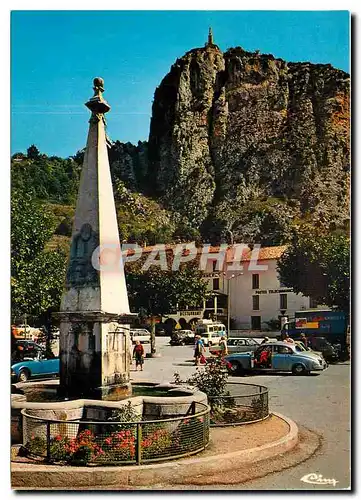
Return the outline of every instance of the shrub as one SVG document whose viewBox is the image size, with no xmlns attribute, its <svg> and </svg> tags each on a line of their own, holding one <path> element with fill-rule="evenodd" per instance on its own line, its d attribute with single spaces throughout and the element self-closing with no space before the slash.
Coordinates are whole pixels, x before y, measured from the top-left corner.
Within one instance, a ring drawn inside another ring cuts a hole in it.
<svg viewBox="0 0 361 500">
<path fill-rule="evenodd" d="M 121 422 L 120 424 L 108 425 L 106 426 L 107 432 L 113 432 L 126 430 L 131 429 L 134 427 L 132 424 L 125 424 L 128 422 L 135 422 L 140 421 L 141 417 L 134 409 L 130 401 L 128 403 L 118 409 L 114 410 L 111 416 L 107 419 L 108 421 Z"/>
<path fill-rule="evenodd" d="M 146 435 L 144 435 L 141 443 L 142 451 L 142 456 L 144 459 L 151 458 L 155 458 L 158 456 L 164 455 L 168 450 L 172 448 L 173 442 L 173 436 L 168 430 L 164 428 L 164 424 L 160 425 L 159 424 L 155 424 L 146 427 L 147 431 Z"/>
<path fill-rule="evenodd" d="M 102 457 L 104 461 L 130 461 L 134 460 L 136 451 L 135 446 L 136 439 L 135 434 L 135 430 L 128 430 L 115 431 L 109 435 L 103 440 L 102 447 L 104 454 Z"/>
<path fill-rule="evenodd" d="M 209 397 L 223 396 L 228 394 L 226 390 L 226 386 L 228 381 L 228 374 L 226 366 L 226 362 L 222 359 L 218 358 L 210 361 L 206 364 L 204 370 L 200 370 L 185 381 L 182 381 L 178 373 L 174 373 L 174 383 L 179 384 L 185 383 L 195 387 L 206 394 Z"/>
<path fill-rule="evenodd" d="M 101 447 L 97 442 L 93 433 L 89 430 L 84 430 L 78 434 L 75 438 L 70 438 L 67 436 L 58 435 L 50 439 L 50 460 L 58 462 L 64 462 L 80 465 L 84 465 L 96 459 L 96 458 L 104 453 Z M 45 455 L 47 450 L 46 441 L 44 438 L 37 437 L 33 438 L 27 443 L 27 448 L 31 454 Z"/>
</svg>

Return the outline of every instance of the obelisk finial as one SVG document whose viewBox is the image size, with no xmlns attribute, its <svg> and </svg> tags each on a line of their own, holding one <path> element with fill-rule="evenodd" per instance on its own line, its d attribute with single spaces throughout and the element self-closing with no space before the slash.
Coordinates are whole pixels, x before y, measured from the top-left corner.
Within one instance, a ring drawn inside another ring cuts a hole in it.
<svg viewBox="0 0 361 500">
<path fill-rule="evenodd" d="M 94 77 L 93 84 L 94 96 L 102 97 L 101 96 L 101 95 L 104 91 L 104 80 L 100 77 L 96 77 L 95 79 Z"/>
<path fill-rule="evenodd" d="M 102 115 L 110 110 L 110 107 L 106 100 L 103 98 L 102 94 L 104 91 L 104 81 L 101 77 L 97 77 L 93 79 L 93 84 L 94 96 L 85 104 L 92 112 L 92 117 Z"/>
</svg>

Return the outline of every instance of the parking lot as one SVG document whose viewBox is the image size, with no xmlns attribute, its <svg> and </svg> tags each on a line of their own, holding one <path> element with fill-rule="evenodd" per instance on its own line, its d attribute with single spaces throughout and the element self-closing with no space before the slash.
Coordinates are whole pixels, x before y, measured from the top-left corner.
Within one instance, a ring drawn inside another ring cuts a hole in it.
<svg viewBox="0 0 361 500">
<path fill-rule="evenodd" d="M 301 482 L 300 478 L 307 474 L 316 473 L 338 481 L 337 488 L 347 488 L 350 483 L 350 366 L 349 361 L 330 365 L 325 371 L 307 376 L 295 376 L 289 373 L 250 375 L 243 377 L 229 377 L 232 382 L 264 384 L 269 390 L 269 409 L 290 417 L 298 424 L 317 432 L 323 439 L 322 447 L 315 455 L 304 463 L 292 468 L 242 485 L 240 489 L 317 489 L 318 485 L 312 485 Z M 170 337 L 156 337 L 156 351 L 159 357 L 145 358 L 143 371 L 135 371 L 135 363 L 131 369 L 131 381 L 136 382 L 146 381 L 163 383 L 173 381 L 176 371 L 184 381 L 198 370 L 205 369 L 194 365 L 193 345 L 179 346 L 170 346 Z M 54 354 L 58 355 L 58 341 L 52 344 Z M 150 353 L 150 344 L 144 344 L 145 354 Z M 237 489 L 236 485 L 226 487 Z"/>
<path fill-rule="evenodd" d="M 270 409 L 289 416 L 299 424 L 317 432 L 324 438 L 321 450 L 312 458 L 294 468 L 242 485 L 242 489 L 318 489 L 317 485 L 312 485 L 301 482 L 300 478 L 306 474 L 316 472 L 328 478 L 334 478 L 338 481 L 337 488 L 347 488 L 350 483 L 350 389 L 350 362 L 331 364 L 324 372 L 303 376 L 294 376 L 290 374 L 269 374 L 241 377 L 231 377 L 230 380 L 247 383 L 256 383 L 268 386 L 270 393 Z M 184 380 L 198 370 L 204 369 L 193 365 L 193 346 L 169 346 L 169 337 L 156 337 L 156 343 L 160 358 L 145 359 L 143 372 L 135 372 L 134 365 L 130 376 L 133 381 L 151 381 L 168 382 L 172 380 L 174 372 L 178 372 Z M 145 344 L 145 351 L 149 352 L 150 346 Z"/>
</svg>

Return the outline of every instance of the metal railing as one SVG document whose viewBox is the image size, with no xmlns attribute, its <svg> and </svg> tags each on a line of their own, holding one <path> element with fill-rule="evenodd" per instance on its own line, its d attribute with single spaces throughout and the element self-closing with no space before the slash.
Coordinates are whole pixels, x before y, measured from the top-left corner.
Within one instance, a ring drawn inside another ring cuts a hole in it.
<svg viewBox="0 0 361 500">
<path fill-rule="evenodd" d="M 22 410 L 23 420 L 23 437 L 24 447 L 29 455 L 41 457 L 48 462 L 76 465 L 96 464 L 100 465 L 115 464 L 120 465 L 148 463 L 180 458 L 198 453 L 206 448 L 209 442 L 210 407 L 204 403 L 193 402 L 184 416 L 162 419 L 126 422 L 77 420 L 71 421 L 45 419 L 29 415 L 26 410 Z"/>
<path fill-rule="evenodd" d="M 227 383 L 226 390 L 227 395 L 222 396 L 208 397 L 208 400 L 211 407 L 210 422 L 211 427 L 219 426 L 242 425 L 257 422 L 265 419 L 269 416 L 268 395 L 268 387 L 252 384 L 244 384 L 236 383 Z"/>
</svg>

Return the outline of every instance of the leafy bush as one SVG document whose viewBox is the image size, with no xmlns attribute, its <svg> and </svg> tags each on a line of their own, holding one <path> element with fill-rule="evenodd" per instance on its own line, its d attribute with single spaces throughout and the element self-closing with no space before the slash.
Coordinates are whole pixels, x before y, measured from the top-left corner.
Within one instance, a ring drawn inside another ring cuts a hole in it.
<svg viewBox="0 0 361 500">
<path fill-rule="evenodd" d="M 228 374 L 225 361 L 222 359 L 213 359 L 205 365 L 204 370 L 197 370 L 197 372 L 185 381 L 182 381 L 178 373 L 174 373 L 174 383 L 179 384 L 185 383 L 193 386 L 205 393 L 208 397 L 212 397 L 226 395 L 226 387 L 228 380 Z"/>
<path fill-rule="evenodd" d="M 96 459 L 96 458 L 104 453 L 101 447 L 97 441 L 93 433 L 89 430 L 83 430 L 74 438 L 70 438 L 67 436 L 58 435 L 50 439 L 50 460 L 58 462 L 65 462 L 76 465 L 84 465 Z M 47 448 L 45 439 L 32 436 L 31 440 L 27 443 L 27 448 L 31 454 L 45 455 Z"/>
<path fill-rule="evenodd" d="M 228 378 L 228 374 L 225 360 L 217 358 L 217 359 L 212 360 L 205 365 L 204 370 L 198 371 L 185 381 L 182 381 L 178 373 L 174 373 L 174 383 L 180 385 L 184 383 L 195 387 L 206 394 L 208 398 L 208 402 L 211 408 L 211 418 L 213 413 L 218 412 L 225 406 L 234 405 L 234 399 L 227 397 L 231 394 L 226 389 Z"/>
<path fill-rule="evenodd" d="M 151 458 L 155 458 L 159 456 L 165 455 L 167 451 L 172 449 L 173 443 L 173 436 L 163 425 L 155 424 L 147 427 L 146 426 L 147 432 L 143 438 L 141 443 L 142 451 L 142 456 L 144 459 Z"/>
<path fill-rule="evenodd" d="M 136 441 L 135 429 L 131 430 L 127 430 L 119 431 L 112 433 L 104 439 L 102 444 L 102 448 L 104 452 L 104 456 L 102 456 L 102 460 L 111 462 L 122 461 L 130 461 L 135 459 L 135 455 L 136 449 L 135 445 Z"/>
</svg>

